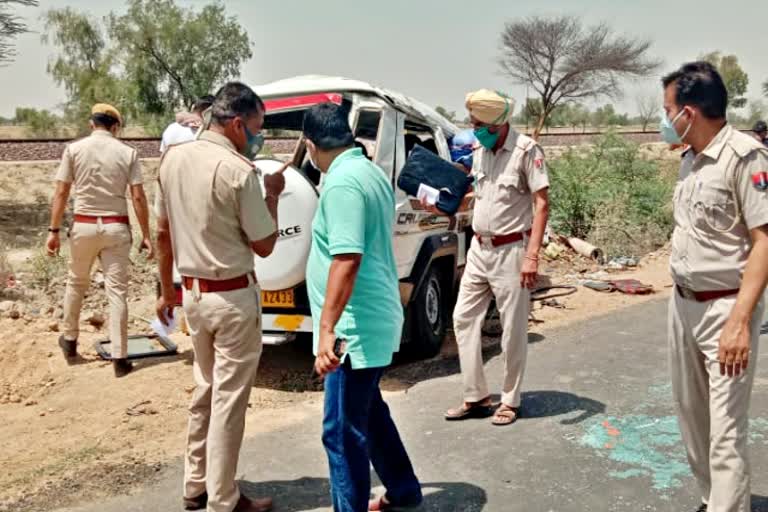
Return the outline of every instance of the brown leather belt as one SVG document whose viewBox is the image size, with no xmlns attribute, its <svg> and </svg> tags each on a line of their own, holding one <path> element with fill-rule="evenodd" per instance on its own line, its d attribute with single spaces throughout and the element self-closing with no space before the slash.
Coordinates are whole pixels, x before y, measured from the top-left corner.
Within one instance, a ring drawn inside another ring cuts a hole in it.
<svg viewBox="0 0 768 512">
<path fill-rule="evenodd" d="M 475 236 L 480 243 L 488 242 L 489 240 L 493 247 L 497 247 L 521 241 L 527 236 L 530 236 L 532 230 L 529 230 L 524 233 L 514 233 L 503 235 L 496 235 L 483 237 L 483 236 L 476 234 Z"/>
<path fill-rule="evenodd" d="M 89 216 L 85 215 L 75 214 L 74 217 L 74 222 L 78 223 L 97 224 L 100 218 L 102 224 L 114 224 L 116 223 L 130 225 L 130 220 L 128 216 Z"/>
<path fill-rule="evenodd" d="M 199 280 L 199 289 L 201 293 L 219 293 L 238 290 L 249 287 L 251 283 L 249 277 L 253 277 L 255 283 L 255 277 L 252 273 L 233 278 L 224 280 L 212 280 L 182 276 L 183 287 L 187 290 L 193 289 L 195 279 Z"/>
<path fill-rule="evenodd" d="M 730 296 L 737 295 L 740 289 L 705 291 L 696 291 L 676 285 L 676 288 L 680 296 L 686 299 L 698 302 L 707 302 Z"/>
</svg>

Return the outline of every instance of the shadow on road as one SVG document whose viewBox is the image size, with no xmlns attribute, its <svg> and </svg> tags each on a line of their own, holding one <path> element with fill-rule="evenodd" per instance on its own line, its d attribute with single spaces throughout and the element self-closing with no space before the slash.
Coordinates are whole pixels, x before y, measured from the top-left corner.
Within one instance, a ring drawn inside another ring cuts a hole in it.
<svg viewBox="0 0 768 512">
<path fill-rule="evenodd" d="M 601 402 L 592 399 L 579 396 L 572 393 L 557 391 L 530 391 L 522 393 L 521 420 L 559 416 L 579 412 L 576 416 L 564 419 L 559 423 L 565 425 L 571 425 L 580 423 L 594 416 L 605 412 L 606 406 Z"/>
<path fill-rule="evenodd" d="M 326 509 L 332 506 L 330 495 L 330 484 L 328 479 L 304 477 L 300 479 L 289 481 L 251 482 L 241 482 L 241 487 L 246 494 L 253 497 L 270 496 L 274 498 L 276 509 L 282 512 L 298 512 L 319 509 Z M 459 482 L 441 482 L 437 483 L 422 483 L 425 495 L 423 505 L 417 510 L 426 511 L 455 512 L 479 512 L 483 510 L 487 502 L 486 492 L 481 488 L 475 485 Z M 377 484 L 374 473 L 373 483 Z"/>
<path fill-rule="evenodd" d="M 457 354 L 442 354 L 432 359 L 416 361 L 398 358 L 391 368 L 385 373 L 385 377 L 382 382 L 382 389 L 388 391 L 402 391 L 424 381 L 460 374 L 460 364 Z M 500 340 L 496 337 L 485 337 L 483 342 L 482 354 L 484 363 L 501 354 Z M 544 335 L 532 332 L 527 335 L 530 344 L 543 342 L 546 338 Z M 446 343 L 452 342 L 447 338 Z"/>
</svg>

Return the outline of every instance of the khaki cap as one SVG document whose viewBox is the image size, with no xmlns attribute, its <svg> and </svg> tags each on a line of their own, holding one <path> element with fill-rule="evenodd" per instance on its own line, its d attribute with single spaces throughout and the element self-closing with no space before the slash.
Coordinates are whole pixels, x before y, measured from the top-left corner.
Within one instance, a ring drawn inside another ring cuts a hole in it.
<svg viewBox="0 0 768 512">
<path fill-rule="evenodd" d="M 93 106 L 91 111 L 91 115 L 105 115 L 116 119 L 122 126 L 123 122 L 120 112 L 116 108 L 111 105 L 104 103 L 98 103 Z"/>
</svg>

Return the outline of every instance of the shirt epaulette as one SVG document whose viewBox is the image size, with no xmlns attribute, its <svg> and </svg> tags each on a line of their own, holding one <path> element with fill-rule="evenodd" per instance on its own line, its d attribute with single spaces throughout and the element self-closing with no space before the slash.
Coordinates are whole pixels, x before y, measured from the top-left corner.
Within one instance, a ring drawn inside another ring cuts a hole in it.
<svg viewBox="0 0 768 512">
<path fill-rule="evenodd" d="M 725 142 L 740 158 L 744 158 L 757 150 L 766 150 L 765 146 L 763 145 L 755 139 L 747 135 L 740 132 L 734 131 L 733 135 Z"/>
<path fill-rule="evenodd" d="M 532 138 L 521 133 L 519 133 L 516 142 L 516 147 L 520 149 L 524 152 L 527 152 L 534 148 L 538 143 Z"/>
<path fill-rule="evenodd" d="M 232 150 L 229 150 L 231 154 L 232 154 L 249 167 L 249 170 L 255 170 L 256 168 L 255 163 L 240 153 Z"/>
</svg>

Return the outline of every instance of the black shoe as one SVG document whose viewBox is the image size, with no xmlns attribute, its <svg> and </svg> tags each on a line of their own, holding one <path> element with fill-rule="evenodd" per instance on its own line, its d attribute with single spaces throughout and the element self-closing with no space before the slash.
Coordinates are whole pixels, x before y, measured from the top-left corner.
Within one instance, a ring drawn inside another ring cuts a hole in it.
<svg viewBox="0 0 768 512">
<path fill-rule="evenodd" d="M 64 336 L 60 336 L 58 340 L 58 344 L 62 350 L 63 354 L 67 359 L 71 359 L 77 357 L 77 340 L 69 340 L 64 338 Z"/>
<path fill-rule="evenodd" d="M 113 362 L 113 367 L 116 378 L 120 378 L 125 376 L 129 374 L 133 369 L 133 364 L 126 359 L 114 359 Z"/>
<path fill-rule="evenodd" d="M 703 503 L 700 506 L 695 512 L 707 512 L 708 508 L 708 505 Z"/>
<path fill-rule="evenodd" d="M 206 491 L 204 493 L 194 498 L 183 497 L 183 505 L 185 510 L 193 511 L 196 510 L 202 510 L 206 508 L 208 500 L 208 495 Z"/>
</svg>

